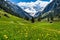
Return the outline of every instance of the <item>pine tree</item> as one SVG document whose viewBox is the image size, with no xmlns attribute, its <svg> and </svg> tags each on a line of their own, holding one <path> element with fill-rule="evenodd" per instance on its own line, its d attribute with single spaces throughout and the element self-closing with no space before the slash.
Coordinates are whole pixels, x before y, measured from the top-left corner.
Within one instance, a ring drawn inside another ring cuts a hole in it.
<svg viewBox="0 0 60 40">
<path fill-rule="evenodd" d="M 31 22 L 34 23 L 35 22 L 34 17 L 32 17 Z"/>
</svg>

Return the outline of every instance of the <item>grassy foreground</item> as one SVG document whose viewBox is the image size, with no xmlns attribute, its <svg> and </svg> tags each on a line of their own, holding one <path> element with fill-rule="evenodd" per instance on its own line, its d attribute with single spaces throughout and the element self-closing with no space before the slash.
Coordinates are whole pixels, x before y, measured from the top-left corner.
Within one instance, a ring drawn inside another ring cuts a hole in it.
<svg viewBox="0 0 60 40">
<path fill-rule="evenodd" d="M 0 22 L 0 40 L 60 40 L 60 20 L 59 22 L 57 21 L 52 23 L 46 22 L 41 22 L 31 23 L 23 19 L 13 16 L 9 14 L 8 14 L 2 10 L 0 10 L 0 17 L 1 15 Z M 6 14 L 10 17 L 9 18 L 5 17 L 4 14 Z"/>
</svg>

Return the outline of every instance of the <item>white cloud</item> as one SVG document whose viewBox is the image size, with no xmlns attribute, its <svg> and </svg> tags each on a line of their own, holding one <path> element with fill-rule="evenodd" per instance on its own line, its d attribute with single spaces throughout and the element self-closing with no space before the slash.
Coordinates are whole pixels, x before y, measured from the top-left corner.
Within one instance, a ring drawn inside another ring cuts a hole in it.
<svg viewBox="0 0 60 40">
<path fill-rule="evenodd" d="M 53 0 L 49 0 L 51 1 L 49 2 L 38 0 L 35 2 L 19 2 L 17 5 L 19 6 L 24 10 L 29 13 L 30 13 L 30 15 L 34 16 L 35 13 L 39 11 L 43 11 L 43 10 L 46 6 L 47 5 Z M 34 7 L 35 7 L 35 8 L 34 9 Z M 37 10 L 36 11 L 36 9 L 37 9 Z"/>
</svg>

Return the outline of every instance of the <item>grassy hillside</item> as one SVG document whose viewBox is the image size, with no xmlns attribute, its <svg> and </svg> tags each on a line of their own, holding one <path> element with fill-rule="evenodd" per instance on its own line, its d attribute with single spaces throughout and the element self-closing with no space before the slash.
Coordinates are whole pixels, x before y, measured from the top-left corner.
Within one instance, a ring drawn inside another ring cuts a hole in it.
<svg viewBox="0 0 60 40">
<path fill-rule="evenodd" d="M 1 15 L 0 20 L 0 40 L 60 40 L 60 21 L 56 21 L 52 23 L 46 22 L 48 21 L 44 22 L 46 21 L 41 22 L 31 23 L 25 20 L 11 15 L 7 13 L 2 10 L 0 10 L 0 17 Z M 4 14 L 7 14 L 9 17 L 4 16 Z"/>
</svg>

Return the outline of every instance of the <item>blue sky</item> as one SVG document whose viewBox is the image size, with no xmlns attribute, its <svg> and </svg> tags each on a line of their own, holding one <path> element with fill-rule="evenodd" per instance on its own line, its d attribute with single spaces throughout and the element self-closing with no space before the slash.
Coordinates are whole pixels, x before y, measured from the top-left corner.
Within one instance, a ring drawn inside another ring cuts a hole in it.
<svg viewBox="0 0 60 40">
<path fill-rule="evenodd" d="M 9 0 L 9 1 L 17 3 L 20 2 L 32 2 L 30 1 L 34 2 L 38 0 Z M 49 0 L 41 0 L 44 1 L 51 1 Z"/>
</svg>

